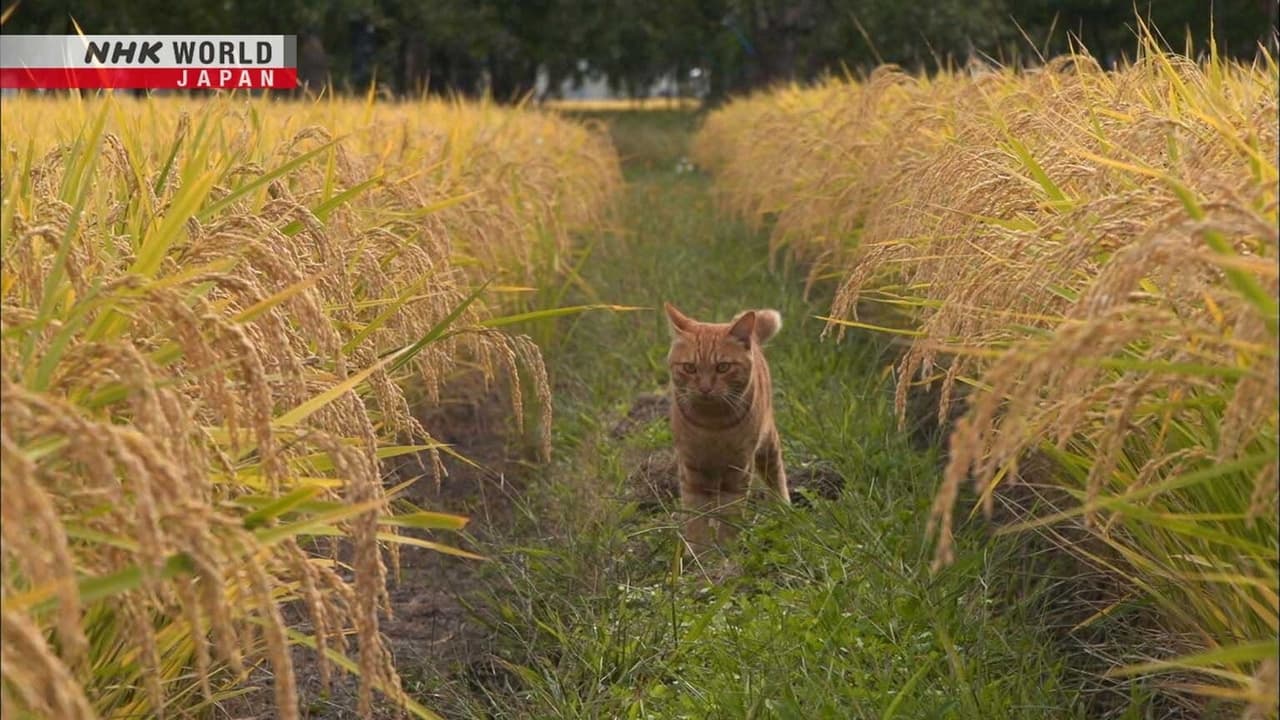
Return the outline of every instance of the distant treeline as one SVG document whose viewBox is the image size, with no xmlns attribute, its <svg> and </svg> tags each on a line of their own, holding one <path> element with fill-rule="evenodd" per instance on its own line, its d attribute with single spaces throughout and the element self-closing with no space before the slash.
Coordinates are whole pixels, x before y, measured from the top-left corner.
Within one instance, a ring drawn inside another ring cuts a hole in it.
<svg viewBox="0 0 1280 720">
<path fill-rule="evenodd" d="M 705 71 L 713 98 L 780 81 L 811 79 L 827 72 L 860 72 L 887 61 L 921 72 L 979 57 L 1006 63 L 1031 62 L 1081 44 L 1106 65 L 1133 54 L 1138 19 L 1155 27 L 1174 50 L 1208 51 L 1211 39 L 1223 54 L 1247 58 L 1275 40 L 1277 0 L 936 0 L 928 3 L 893 0 L 339 0 L 214 0 L 176 3 L 160 0 L 118 2 L 21 2 L 4 25 L 3 33 L 74 33 L 76 24 L 86 33 L 274 33 L 299 35 L 301 77 L 313 87 L 330 84 L 344 91 L 363 91 L 372 83 L 396 94 L 490 92 L 498 99 L 516 99 L 533 90 L 541 67 L 553 92 L 563 82 L 602 72 L 618 92 L 641 96 L 659 76 L 687 78 L 693 69 Z"/>
</svg>

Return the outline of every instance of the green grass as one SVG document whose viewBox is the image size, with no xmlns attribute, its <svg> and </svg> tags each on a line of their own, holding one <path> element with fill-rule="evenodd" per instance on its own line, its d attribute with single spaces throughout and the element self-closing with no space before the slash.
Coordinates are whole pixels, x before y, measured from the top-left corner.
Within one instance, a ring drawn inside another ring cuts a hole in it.
<svg viewBox="0 0 1280 720">
<path fill-rule="evenodd" d="M 555 460 L 530 486 L 512 542 L 486 549 L 498 561 L 476 613 L 496 628 L 500 650 L 486 679 L 464 675 L 438 685 L 432 703 L 454 718 L 1075 718 L 1090 715 L 1088 689 L 1097 683 L 1074 668 L 1037 615 L 1059 589 L 1047 575 L 1026 573 L 1026 537 L 993 540 L 979 522 L 961 530 L 956 564 L 933 575 L 923 529 L 940 471 L 939 452 L 914 446 L 895 424 L 886 350 L 873 336 L 852 332 L 842 343 L 818 339 L 829 297 L 802 298 L 800 271 L 767 272 L 765 239 L 714 213 L 704 176 L 673 171 L 692 119 L 638 112 L 615 121 L 618 144 L 637 149 L 628 168 L 630 185 L 616 233 L 597 239 L 567 300 L 646 306 L 649 312 L 588 314 L 562 321 L 550 359 L 556 395 Z M 767 349 L 777 386 L 778 420 L 790 469 L 821 463 L 838 471 L 847 485 L 841 498 L 783 510 L 757 502 L 737 543 L 706 566 L 677 565 L 676 507 L 656 511 L 636 499 L 631 474 L 644 455 L 670 446 L 670 434 L 662 418 L 618 441 L 609 432 L 637 394 L 662 389 L 668 334 L 658 307 L 669 299 L 696 318 L 722 319 L 745 307 L 775 307 L 784 314 L 783 330 Z M 1121 697 L 1115 717 L 1145 717 L 1140 694 L 1131 706 Z"/>
<path fill-rule="evenodd" d="M 689 142 L 700 121 L 700 114 L 679 110 L 647 110 L 627 112 L 607 111 L 574 112 L 571 116 L 592 126 L 602 126 L 609 132 L 619 156 L 633 178 L 639 173 L 654 173 L 653 181 L 662 184 L 664 176 L 670 176 L 678 161 L 689 154 Z"/>
</svg>

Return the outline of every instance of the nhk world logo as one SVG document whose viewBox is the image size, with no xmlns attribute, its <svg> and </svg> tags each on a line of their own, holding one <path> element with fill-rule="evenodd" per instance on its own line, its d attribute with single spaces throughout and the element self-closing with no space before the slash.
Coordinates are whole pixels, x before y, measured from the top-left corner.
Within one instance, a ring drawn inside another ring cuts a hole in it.
<svg viewBox="0 0 1280 720">
<path fill-rule="evenodd" d="M 8 35 L 0 37 L 0 89 L 88 89 L 103 88 L 138 89 L 291 89 L 297 86 L 297 36 L 270 36 L 250 35 L 222 36 L 134 35 L 110 36 L 76 35 L 58 36 Z"/>
</svg>

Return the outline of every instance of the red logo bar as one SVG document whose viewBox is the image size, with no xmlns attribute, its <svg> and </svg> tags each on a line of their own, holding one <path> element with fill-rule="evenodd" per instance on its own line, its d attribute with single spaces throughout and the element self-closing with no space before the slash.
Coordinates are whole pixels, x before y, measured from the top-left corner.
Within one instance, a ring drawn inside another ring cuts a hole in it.
<svg viewBox="0 0 1280 720">
<path fill-rule="evenodd" d="M 107 67 L 87 68 L 0 68 L 0 88 L 7 89 L 250 89 L 293 89 L 297 87 L 297 68 L 246 67 L 134 68 Z"/>
</svg>

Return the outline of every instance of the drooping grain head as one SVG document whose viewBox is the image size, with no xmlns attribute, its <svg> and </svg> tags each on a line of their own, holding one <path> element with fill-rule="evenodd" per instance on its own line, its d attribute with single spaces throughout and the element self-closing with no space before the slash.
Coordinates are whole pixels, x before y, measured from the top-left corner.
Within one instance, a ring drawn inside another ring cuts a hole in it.
<svg viewBox="0 0 1280 720">
<path fill-rule="evenodd" d="M 781 323 L 775 311 L 744 311 L 730 323 L 706 323 L 689 318 L 668 302 L 665 306 L 672 335 L 672 342 L 668 357 L 674 398 L 683 405 L 733 404 L 742 397 L 750 386 L 754 364 L 762 360 L 757 347 L 775 333 Z"/>
</svg>

